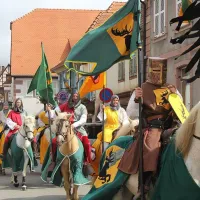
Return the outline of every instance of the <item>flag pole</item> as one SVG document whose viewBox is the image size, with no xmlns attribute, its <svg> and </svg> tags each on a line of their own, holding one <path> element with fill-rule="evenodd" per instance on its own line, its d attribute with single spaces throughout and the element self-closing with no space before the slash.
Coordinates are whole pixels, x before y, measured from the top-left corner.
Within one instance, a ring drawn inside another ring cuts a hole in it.
<svg viewBox="0 0 200 200">
<path fill-rule="evenodd" d="M 140 186 L 141 200 L 144 200 L 144 186 L 143 175 L 144 171 L 143 160 L 143 138 L 142 121 L 142 98 L 139 98 L 139 156 L 139 180 Z M 141 45 L 139 41 L 140 25 L 140 19 L 139 14 L 140 16 L 140 11 L 138 8 L 137 17 L 137 35 L 138 39 L 137 40 L 138 58 L 138 86 L 141 87 L 142 83 L 142 71 L 141 57 L 142 49 Z M 143 2 L 140 0 L 141 4 Z M 146 41 L 146 38 L 145 39 Z"/>
<path fill-rule="evenodd" d="M 54 159 L 53 154 L 53 145 L 52 141 L 53 139 L 52 135 L 51 122 L 50 112 L 48 109 L 47 113 L 48 111 L 48 119 L 49 123 L 50 137 L 50 150 L 51 152 L 52 160 L 53 162 L 53 157 Z M 48 84 L 47 86 L 47 90 L 46 88 L 47 92 L 47 103 L 49 107 L 49 101 L 48 88 Z"/>
<path fill-rule="evenodd" d="M 105 122 L 104 117 L 105 119 L 104 108 L 103 110 L 103 117 L 102 130 L 102 154 L 104 151 L 104 135 L 105 133 L 104 128 Z M 105 105 L 105 83 L 103 86 L 103 108 Z"/>
<path fill-rule="evenodd" d="M 47 113 L 48 111 L 48 120 L 49 124 L 50 138 L 50 149 L 52 160 L 52 162 L 54 157 L 53 156 L 53 146 L 52 139 L 53 139 L 52 135 L 51 122 L 50 112 L 48 109 Z M 46 92 L 47 96 L 47 104 L 49 107 L 49 97 L 48 86 L 48 82 L 47 84 Z M 43 48 L 43 44 L 41 41 L 42 51 L 44 52 Z"/>
</svg>

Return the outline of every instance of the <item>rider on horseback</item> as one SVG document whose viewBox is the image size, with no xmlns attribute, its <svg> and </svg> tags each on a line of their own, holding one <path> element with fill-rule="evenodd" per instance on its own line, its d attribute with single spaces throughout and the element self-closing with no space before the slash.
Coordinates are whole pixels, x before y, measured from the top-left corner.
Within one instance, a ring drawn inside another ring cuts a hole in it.
<svg viewBox="0 0 200 200">
<path fill-rule="evenodd" d="M 133 93 L 128 104 L 127 108 L 127 112 L 130 118 L 134 118 L 138 117 L 139 107 L 138 100 L 142 97 L 142 116 L 144 140 L 143 154 L 144 166 L 144 179 L 145 191 L 147 192 L 151 183 L 153 175 L 155 175 L 157 171 L 161 144 L 160 145 L 160 141 L 165 144 L 167 143 L 169 138 L 173 133 L 177 127 L 177 123 L 175 120 L 175 116 L 171 106 L 167 100 L 169 93 L 176 93 L 181 96 L 177 90 L 173 85 L 166 84 L 166 76 L 167 68 L 166 60 L 162 61 L 153 61 L 149 67 L 148 80 L 142 84 L 142 88 L 137 87 Z M 139 167 L 139 137 L 136 136 L 136 140 L 132 144 L 130 148 L 125 152 L 123 158 L 122 158 L 118 168 L 122 171 L 128 174 L 137 174 Z"/>
<path fill-rule="evenodd" d="M 4 102 L 3 105 L 3 109 L 0 113 L 0 124 L 4 125 L 3 126 L 3 129 L 0 133 L 0 137 L 1 139 L 1 135 L 5 132 L 4 131 L 8 129 L 8 125 L 7 127 L 6 122 L 7 116 L 9 112 L 10 111 L 8 102 Z"/>
<path fill-rule="evenodd" d="M 65 103 L 59 106 L 55 109 L 55 111 L 60 112 L 65 112 L 73 114 L 70 120 L 70 121 L 74 130 L 76 134 L 82 142 L 83 144 L 86 158 L 85 159 L 85 163 L 90 163 L 91 161 L 91 148 L 87 133 L 83 126 L 86 123 L 87 119 L 87 110 L 85 106 L 85 105 L 82 104 L 78 92 L 73 92 L 75 93 L 72 93 L 67 103 Z M 51 118 L 52 120 L 55 116 L 55 112 L 52 112 L 51 108 L 49 107 L 46 109 L 51 110 Z M 56 138 L 55 138 L 52 143 L 53 143 L 53 150 L 57 149 L 56 148 L 55 146 L 56 144 Z"/>
<path fill-rule="evenodd" d="M 98 117 L 100 121 L 101 121 L 105 120 L 104 131 L 104 140 L 102 132 L 98 133 L 96 141 L 95 141 L 92 146 L 95 150 L 95 159 L 93 159 L 92 166 L 95 172 L 94 176 L 95 175 L 98 175 L 100 159 L 102 154 L 102 142 L 104 142 L 104 148 L 105 150 L 112 141 L 115 136 L 115 132 L 119 129 L 121 125 L 129 125 L 129 122 L 127 114 L 125 110 L 120 105 L 119 97 L 117 95 L 113 95 L 111 98 L 111 102 L 110 105 L 105 107 L 103 104 L 102 108 L 97 117 Z M 104 120 L 103 117 L 103 110 L 104 112 Z"/>
<path fill-rule="evenodd" d="M 9 131 L 5 139 L 5 141 L 3 149 L 3 153 L 4 154 L 0 155 L 0 159 L 5 159 L 10 145 L 12 140 L 12 136 L 20 129 L 23 123 L 22 119 L 23 119 L 24 116 L 27 116 L 27 112 L 23 109 L 23 104 L 22 99 L 18 98 L 16 100 L 13 108 L 9 113 L 7 117 L 6 123 L 10 130 Z M 33 141 L 32 144 L 33 153 L 35 154 L 36 145 L 36 141 Z"/>
<path fill-rule="evenodd" d="M 113 132 L 119 128 L 122 124 L 129 124 L 129 122 L 127 114 L 125 110 L 120 105 L 119 98 L 116 94 L 111 97 L 111 101 L 110 105 L 105 107 L 103 104 L 102 109 L 100 112 L 97 117 L 101 120 L 99 121 L 103 121 L 103 109 L 104 111 L 104 120 L 106 120 L 106 122 L 104 128 L 105 135 L 104 136 L 105 148 L 110 144 L 113 138 Z M 97 137 L 99 138 L 102 137 L 102 133 L 103 132 L 99 133 Z"/>
</svg>

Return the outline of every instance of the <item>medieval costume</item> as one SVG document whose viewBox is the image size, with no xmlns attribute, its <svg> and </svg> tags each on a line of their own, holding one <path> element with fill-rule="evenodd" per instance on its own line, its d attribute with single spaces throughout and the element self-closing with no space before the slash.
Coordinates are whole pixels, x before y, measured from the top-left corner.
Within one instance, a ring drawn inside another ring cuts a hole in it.
<svg viewBox="0 0 200 200">
<path fill-rule="evenodd" d="M 167 99 L 172 89 L 169 87 L 173 87 L 175 93 L 180 95 L 176 89 L 173 86 L 166 84 L 167 60 L 153 59 L 149 63 L 149 69 L 148 80 L 142 84 L 142 123 L 144 138 L 143 152 L 144 170 L 144 182 L 146 191 L 148 191 L 152 176 L 154 174 L 157 172 L 158 163 L 161 145 L 161 141 L 165 142 L 173 133 L 177 127 L 173 117 L 175 117 L 172 108 Z M 122 171 L 128 174 L 135 174 L 138 172 L 139 164 L 139 137 L 136 135 L 136 139 L 125 153 L 120 163 L 118 168 Z M 138 100 L 134 91 L 128 105 L 127 110 L 128 115 L 133 119 L 138 117 L 139 113 L 139 107 Z"/>
<path fill-rule="evenodd" d="M 4 153 L 3 152 L 3 147 L 5 139 L 6 133 L 7 135 L 8 127 L 6 124 L 7 114 L 8 116 L 9 111 L 10 111 L 8 102 L 4 102 L 3 106 L 3 110 L 1 111 L 0 112 L 0 123 L 1 121 L 0 130 L 0 154 Z M 2 161 L 0 159 L 0 165 Z"/>
<path fill-rule="evenodd" d="M 55 111 L 60 112 L 64 112 L 71 113 L 72 115 L 71 119 L 70 117 L 70 122 L 72 125 L 76 134 L 82 142 L 84 147 L 85 155 L 85 161 L 86 163 L 90 163 L 91 161 L 91 148 L 90 141 L 89 141 L 87 133 L 83 126 L 86 123 L 87 119 L 87 108 L 81 102 L 78 92 L 74 92 L 70 97 L 67 103 L 65 103 L 56 108 Z M 56 146 L 56 139 L 55 137 L 52 143 L 53 143 L 53 149 L 56 149 L 55 144 Z M 55 113 L 52 109 L 51 113 L 51 117 L 52 119 L 55 118 Z"/>
<path fill-rule="evenodd" d="M 16 100 L 13 109 L 10 111 L 7 117 L 6 123 L 9 128 L 9 131 L 5 139 L 5 141 L 3 149 L 3 155 L 1 155 L 1 158 L 5 158 L 9 148 L 12 138 L 12 137 L 20 128 L 23 124 L 23 120 L 24 116 L 27 116 L 27 114 L 25 110 L 23 108 L 23 104 L 21 99 L 19 98 L 17 99 Z M 36 146 L 36 142 L 35 139 L 32 143 L 33 154 L 34 152 L 35 154 Z"/>
<path fill-rule="evenodd" d="M 99 133 L 96 140 L 92 146 L 95 150 L 95 158 L 92 162 L 92 166 L 95 172 L 95 175 L 98 175 L 99 165 L 100 160 L 102 153 L 102 142 L 104 142 L 104 148 L 108 148 L 107 147 L 112 141 L 114 137 L 113 132 L 118 129 L 123 125 L 125 124 L 129 124 L 128 116 L 127 116 L 126 112 L 120 105 L 119 98 L 116 94 L 111 97 L 111 101 L 110 105 L 105 107 L 104 110 L 104 120 L 103 117 L 103 111 L 101 110 L 97 117 L 102 121 L 105 120 L 104 131 L 104 141 L 101 140 L 103 140 L 102 136 L 102 132 Z M 117 100 L 117 102 L 113 102 Z"/>
<path fill-rule="evenodd" d="M 42 113 L 41 111 L 37 117 L 37 121 L 38 127 L 34 132 L 34 136 L 36 137 L 38 147 L 40 154 L 40 163 L 43 164 L 43 161 L 47 150 L 49 145 L 49 138 L 45 138 L 47 137 L 44 135 L 46 129 L 49 125 L 49 120 L 47 116 L 46 115 L 46 111 L 42 111 Z"/>
</svg>

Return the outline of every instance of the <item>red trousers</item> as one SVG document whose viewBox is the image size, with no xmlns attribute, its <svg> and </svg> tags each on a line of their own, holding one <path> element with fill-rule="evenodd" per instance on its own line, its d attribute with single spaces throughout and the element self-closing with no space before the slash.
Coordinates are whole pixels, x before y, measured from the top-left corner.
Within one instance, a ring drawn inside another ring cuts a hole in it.
<svg viewBox="0 0 200 200">
<path fill-rule="evenodd" d="M 91 147 L 90 142 L 87 136 L 82 136 L 79 132 L 77 135 L 78 137 L 81 141 L 83 145 L 85 153 L 85 160 L 83 161 L 90 163 L 91 161 Z M 56 138 L 55 137 L 52 141 L 52 149 L 53 157 L 55 158 L 56 155 L 54 154 L 56 154 L 57 144 Z"/>
</svg>

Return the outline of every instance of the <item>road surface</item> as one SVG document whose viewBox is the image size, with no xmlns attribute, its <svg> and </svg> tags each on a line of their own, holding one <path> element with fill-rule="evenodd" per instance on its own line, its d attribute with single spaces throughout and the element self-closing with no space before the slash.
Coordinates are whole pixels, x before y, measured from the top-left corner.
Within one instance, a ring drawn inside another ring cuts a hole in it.
<svg viewBox="0 0 200 200">
<path fill-rule="evenodd" d="M 38 167 L 34 173 L 27 173 L 27 177 L 26 179 L 27 185 L 27 189 L 26 191 L 22 191 L 20 185 L 19 188 L 15 188 L 12 184 L 10 184 L 11 171 L 9 170 L 6 171 L 6 176 L 0 175 L 0 200 L 52 200 L 66 200 L 65 192 L 64 188 L 57 187 L 51 184 L 45 183 L 40 179 L 40 167 Z M 81 186 L 79 189 L 79 193 L 80 197 L 83 197 L 89 190 L 91 186 L 89 185 L 84 185 L 86 186 Z M 21 173 L 18 179 L 18 180 L 21 184 Z"/>
</svg>

